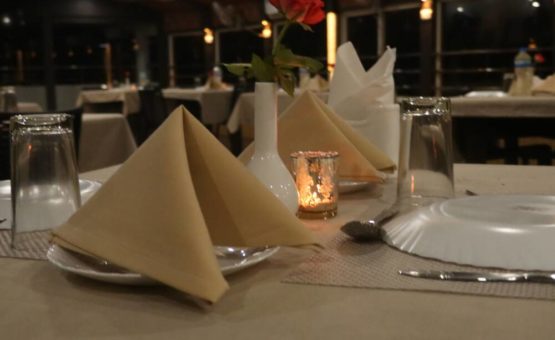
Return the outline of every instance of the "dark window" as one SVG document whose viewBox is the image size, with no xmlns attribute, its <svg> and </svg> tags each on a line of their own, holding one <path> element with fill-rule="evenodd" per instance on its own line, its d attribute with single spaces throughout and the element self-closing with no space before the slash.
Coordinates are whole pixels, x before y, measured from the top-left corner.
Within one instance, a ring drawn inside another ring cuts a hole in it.
<svg viewBox="0 0 555 340">
<path fill-rule="evenodd" d="M 420 29 L 419 8 L 412 8 L 396 11 L 391 11 L 385 12 L 385 39 L 386 45 L 397 48 L 397 57 L 394 74 L 397 93 L 403 95 L 418 94 L 419 90 L 420 68 Z"/>
<path fill-rule="evenodd" d="M 513 59 L 520 47 L 537 46 L 528 53 L 541 55 L 545 61 L 535 63 L 536 74 L 542 77 L 552 73 L 553 3 L 547 0 L 525 1 L 514 1 L 500 0 L 480 1 L 476 0 L 464 1 L 450 1 L 442 4 L 443 20 L 443 36 L 442 71 L 443 93 L 449 95 L 460 94 L 473 90 L 502 89 L 504 74 L 513 72 Z M 540 6 L 535 7 L 534 3 Z"/>
<path fill-rule="evenodd" d="M 348 40 L 352 42 L 358 54 L 365 69 L 368 69 L 377 59 L 377 21 L 375 15 L 366 15 L 362 16 L 350 17 L 347 21 L 347 30 Z"/>
<path fill-rule="evenodd" d="M 206 47 L 202 35 L 190 35 L 188 36 L 178 36 L 174 38 L 174 52 L 176 85 L 193 85 L 195 77 L 205 77 L 206 70 L 205 57 L 205 49 Z"/>
</svg>

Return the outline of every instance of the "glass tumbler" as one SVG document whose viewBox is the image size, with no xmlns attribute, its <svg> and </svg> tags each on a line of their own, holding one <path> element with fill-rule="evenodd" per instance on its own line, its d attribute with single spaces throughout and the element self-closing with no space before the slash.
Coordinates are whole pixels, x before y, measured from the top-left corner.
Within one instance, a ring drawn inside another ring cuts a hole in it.
<svg viewBox="0 0 555 340">
<path fill-rule="evenodd" d="M 52 228 L 64 223 L 74 211 L 80 207 L 81 201 L 78 182 L 78 174 L 72 126 L 72 116 L 67 114 L 36 114 L 34 115 L 17 115 L 12 117 L 10 123 L 11 147 L 11 190 L 12 212 L 12 247 L 18 249 L 27 249 L 27 243 L 32 242 L 33 232 Z"/>
<path fill-rule="evenodd" d="M 401 103 L 400 135 L 401 139 L 400 145 L 397 194 L 397 204 L 402 212 L 416 207 L 428 205 L 437 201 L 454 197 L 452 134 L 452 127 L 451 108 L 449 99 L 445 98 L 417 97 L 404 99 Z"/>
<path fill-rule="evenodd" d="M 291 154 L 293 165 L 293 171 L 298 194 L 299 209 L 297 215 L 302 218 L 327 218 L 334 217 L 337 213 L 338 194 L 337 177 L 337 164 L 338 152 L 332 151 L 300 151 Z"/>
</svg>

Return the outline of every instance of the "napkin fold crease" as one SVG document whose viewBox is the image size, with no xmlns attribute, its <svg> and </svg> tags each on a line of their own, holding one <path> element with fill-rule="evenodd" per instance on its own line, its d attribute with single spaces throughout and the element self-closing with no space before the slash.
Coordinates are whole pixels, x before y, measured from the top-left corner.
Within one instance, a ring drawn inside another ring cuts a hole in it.
<svg viewBox="0 0 555 340">
<path fill-rule="evenodd" d="M 115 264 L 144 275 L 212 303 L 218 301 L 229 287 L 221 272 L 212 245 L 243 246 L 251 247 L 270 245 L 299 246 L 317 246 L 310 233 L 298 219 L 278 200 L 199 122 L 181 106 L 173 112 L 159 129 L 135 152 L 101 188 L 96 194 L 63 225 L 54 230 L 52 241 L 66 248 L 105 259 Z"/>
</svg>

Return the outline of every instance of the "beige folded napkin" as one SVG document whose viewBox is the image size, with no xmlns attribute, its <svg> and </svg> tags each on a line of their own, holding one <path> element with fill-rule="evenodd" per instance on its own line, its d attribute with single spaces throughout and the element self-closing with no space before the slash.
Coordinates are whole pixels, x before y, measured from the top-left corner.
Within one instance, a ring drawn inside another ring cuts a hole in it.
<svg viewBox="0 0 555 340">
<path fill-rule="evenodd" d="M 249 246 L 277 245 L 294 246 L 314 245 L 315 241 L 301 222 L 236 159 L 209 131 L 181 106 L 163 124 L 68 222 L 53 231 L 53 242 L 65 247 L 102 258 L 135 272 L 140 273 L 187 293 L 211 302 L 217 301 L 228 288 L 219 268 L 212 245 Z"/>
<path fill-rule="evenodd" d="M 532 88 L 532 95 L 539 95 L 537 96 L 546 95 L 555 95 L 555 75 L 550 75 L 552 76 L 549 76 L 544 80 L 539 83 Z"/>
<path fill-rule="evenodd" d="M 311 91 L 306 91 L 299 95 L 294 101 L 278 118 L 278 151 L 285 164 L 291 169 L 290 153 L 297 151 L 319 150 L 324 151 L 338 151 L 340 155 L 338 174 L 341 179 L 365 181 L 383 181 L 383 176 L 376 169 L 387 171 L 395 169 L 395 165 L 389 157 L 356 132 Z M 243 162 L 247 163 L 254 151 L 254 144 L 250 144 L 239 157 Z"/>
</svg>

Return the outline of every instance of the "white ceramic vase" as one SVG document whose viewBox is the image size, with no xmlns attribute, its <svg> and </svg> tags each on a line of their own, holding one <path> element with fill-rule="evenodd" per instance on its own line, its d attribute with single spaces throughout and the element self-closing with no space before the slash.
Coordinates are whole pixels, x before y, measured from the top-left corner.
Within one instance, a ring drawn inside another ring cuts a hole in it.
<svg viewBox="0 0 555 340">
<path fill-rule="evenodd" d="M 255 85 L 255 117 L 254 136 L 255 142 L 254 146 L 255 150 L 247 166 L 247 167 L 294 215 L 298 210 L 298 196 L 294 179 L 280 158 L 277 145 L 277 89 L 276 84 L 269 82 L 257 82 Z"/>
</svg>

